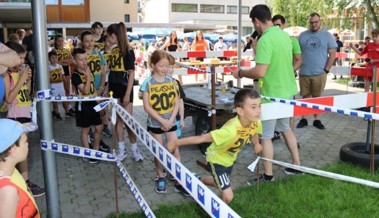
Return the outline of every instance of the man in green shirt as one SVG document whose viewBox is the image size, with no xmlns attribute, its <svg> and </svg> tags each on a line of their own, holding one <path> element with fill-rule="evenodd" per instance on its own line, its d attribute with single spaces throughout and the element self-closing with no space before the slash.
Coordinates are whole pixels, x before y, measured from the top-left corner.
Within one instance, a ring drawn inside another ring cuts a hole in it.
<svg viewBox="0 0 379 218">
<path fill-rule="evenodd" d="M 256 67 L 245 70 L 240 70 L 232 72 L 233 76 L 237 78 L 247 77 L 253 79 L 259 78 L 262 85 L 261 90 L 261 94 L 265 96 L 288 99 L 297 94 L 297 86 L 294 74 L 294 69 L 292 64 L 293 56 L 292 51 L 293 47 L 292 42 L 288 34 L 272 23 L 270 9 L 265 5 L 255 5 L 250 12 L 250 17 L 255 28 L 261 36 L 257 44 L 256 53 Z M 285 140 L 291 153 L 294 165 L 300 165 L 300 161 L 296 138 L 289 125 L 289 118 L 277 119 L 262 121 L 263 129 L 263 135 L 260 137 L 263 148 L 262 156 L 266 158 L 273 159 L 274 155 L 272 140 L 275 130 L 282 132 Z M 268 161 L 264 161 L 264 174 L 260 175 L 260 181 L 273 181 L 272 163 Z M 292 175 L 301 173 L 290 168 L 286 168 L 284 173 Z M 254 184 L 257 179 L 247 181 L 249 185 Z"/>
</svg>

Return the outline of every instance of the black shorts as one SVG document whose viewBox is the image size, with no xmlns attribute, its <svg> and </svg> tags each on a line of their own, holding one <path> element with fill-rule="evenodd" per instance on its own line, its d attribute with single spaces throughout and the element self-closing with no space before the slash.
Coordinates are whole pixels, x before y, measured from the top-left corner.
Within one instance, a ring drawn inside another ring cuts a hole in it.
<svg viewBox="0 0 379 218">
<path fill-rule="evenodd" d="M 80 110 L 79 107 L 79 103 L 76 103 L 75 107 L 75 111 L 76 125 L 78 127 L 87 128 L 91 126 L 95 126 L 100 125 L 102 124 L 102 120 L 100 114 L 100 112 L 96 112 L 93 108 L 93 106 L 96 106 L 96 102 L 80 102 L 82 103 Z M 87 104 L 82 104 L 84 103 L 86 103 Z"/>
<path fill-rule="evenodd" d="M 17 118 L 6 118 L 9 119 L 14 120 L 20 122 L 22 124 L 31 122 L 31 118 L 21 117 Z"/>
<path fill-rule="evenodd" d="M 224 190 L 230 187 L 230 176 L 232 172 L 232 166 L 228 167 L 221 165 L 208 162 L 207 164 L 210 171 L 213 177 L 218 188 L 219 188 L 222 190 Z"/>
<path fill-rule="evenodd" d="M 155 128 L 147 126 L 147 130 L 150 132 L 154 133 L 155 134 L 162 134 L 166 132 L 172 132 L 177 130 L 177 126 L 175 124 L 172 128 L 167 131 L 164 131 L 160 128 Z"/>
<path fill-rule="evenodd" d="M 123 99 L 127 89 L 127 86 L 126 86 L 119 84 L 113 83 L 109 83 L 109 92 L 112 91 L 113 93 L 113 98 L 121 99 L 120 100 L 122 104 Z M 133 88 L 132 88 L 129 100 L 132 104 L 133 102 L 134 91 Z"/>
</svg>

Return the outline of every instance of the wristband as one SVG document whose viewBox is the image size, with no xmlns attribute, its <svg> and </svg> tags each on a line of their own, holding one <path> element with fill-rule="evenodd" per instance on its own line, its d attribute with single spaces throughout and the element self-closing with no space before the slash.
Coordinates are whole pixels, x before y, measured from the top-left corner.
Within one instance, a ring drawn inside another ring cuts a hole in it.
<svg viewBox="0 0 379 218">
<path fill-rule="evenodd" d="M 329 72 L 329 70 L 326 70 L 324 67 L 324 71 L 327 75 Z"/>
<path fill-rule="evenodd" d="M 238 72 L 238 77 L 241 78 L 243 77 L 241 75 L 242 69 L 239 69 Z"/>
</svg>

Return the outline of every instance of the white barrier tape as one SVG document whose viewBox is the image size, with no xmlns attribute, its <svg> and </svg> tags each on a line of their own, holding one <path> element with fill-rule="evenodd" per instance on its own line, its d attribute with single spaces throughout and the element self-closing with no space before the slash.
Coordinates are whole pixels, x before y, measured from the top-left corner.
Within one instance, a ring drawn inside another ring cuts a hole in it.
<svg viewBox="0 0 379 218">
<path fill-rule="evenodd" d="M 138 123 L 124 108 L 117 104 L 115 107 L 117 112 L 123 120 L 145 145 L 163 165 L 178 181 L 190 194 L 194 199 L 211 217 L 220 218 L 236 218 L 240 216 L 226 204 L 206 186 L 202 183 L 184 166 L 169 152 L 150 135 L 143 126 Z"/>
<path fill-rule="evenodd" d="M 51 89 L 47 89 L 45 90 L 41 90 L 37 91 L 36 96 L 37 99 L 42 99 L 49 98 L 51 97 L 50 90 Z"/>
<path fill-rule="evenodd" d="M 222 57 L 229 57 L 238 56 L 237 51 L 233 50 L 226 50 L 224 51 L 190 51 L 172 52 L 168 52 L 175 58 L 196 58 L 203 57 L 207 58 Z M 251 57 L 253 54 L 252 50 L 241 53 L 241 56 L 247 56 Z"/>
<path fill-rule="evenodd" d="M 98 112 L 106 108 L 111 102 L 110 100 L 108 101 L 104 101 L 95 106 L 94 109 L 97 113 Z"/>
<path fill-rule="evenodd" d="M 71 145 L 60 143 L 55 142 L 51 141 L 41 140 L 40 145 L 42 150 L 48 150 L 56 152 L 70 155 L 79 157 L 83 157 L 87 158 L 96 159 L 104 161 L 116 162 L 116 159 L 114 155 L 99 151 L 87 148 Z"/>
<path fill-rule="evenodd" d="M 68 102 L 85 101 L 100 101 L 108 100 L 112 99 L 108 97 L 94 96 L 87 97 L 83 96 L 56 96 L 54 97 L 50 96 L 48 97 L 47 97 L 35 99 L 35 101 L 42 101 L 59 102 Z"/>
<path fill-rule="evenodd" d="M 311 103 L 293 100 L 289 100 L 277 98 L 262 96 L 261 95 L 262 98 L 277 102 L 282 103 L 299 106 L 301 107 L 305 107 L 313 109 L 322 110 L 324 111 L 347 115 L 355 117 L 361 117 L 367 119 L 372 119 L 379 120 L 379 114 L 372 113 L 353 110 L 340 108 L 318 104 Z"/>
<path fill-rule="evenodd" d="M 256 158 L 258 159 L 260 158 L 262 159 L 284 167 L 288 167 L 293 169 L 307 173 L 325 177 L 338 180 L 364 185 L 376 188 L 379 188 L 379 183 L 371 181 L 343 175 L 315 169 L 291 164 L 280 161 L 265 158 L 261 157 Z M 253 169 L 255 169 L 255 166 L 251 166 L 257 161 L 254 161 L 248 168 L 249 170 Z M 251 171 L 254 172 L 253 170 Z"/>
<path fill-rule="evenodd" d="M 116 164 L 122 177 L 123 177 L 131 192 L 146 216 L 148 218 L 153 218 L 157 217 L 155 215 L 140 192 L 129 174 L 126 169 L 120 161 L 116 161 Z"/>
</svg>

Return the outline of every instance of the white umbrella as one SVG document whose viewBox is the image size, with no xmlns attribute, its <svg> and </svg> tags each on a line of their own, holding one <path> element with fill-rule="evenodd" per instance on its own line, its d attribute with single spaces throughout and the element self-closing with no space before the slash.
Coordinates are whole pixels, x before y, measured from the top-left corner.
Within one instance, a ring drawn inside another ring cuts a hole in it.
<svg viewBox="0 0 379 218">
<path fill-rule="evenodd" d="M 289 35 L 294 36 L 296 37 L 300 35 L 300 33 L 301 33 L 307 30 L 307 28 L 299 26 L 291 26 L 293 27 L 288 27 L 283 30 L 289 34 Z"/>
</svg>

